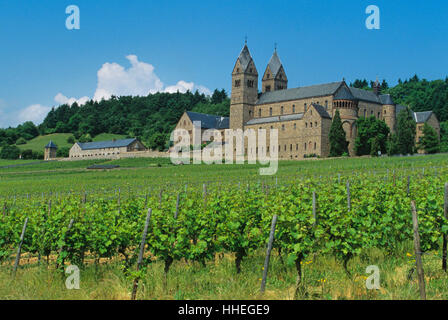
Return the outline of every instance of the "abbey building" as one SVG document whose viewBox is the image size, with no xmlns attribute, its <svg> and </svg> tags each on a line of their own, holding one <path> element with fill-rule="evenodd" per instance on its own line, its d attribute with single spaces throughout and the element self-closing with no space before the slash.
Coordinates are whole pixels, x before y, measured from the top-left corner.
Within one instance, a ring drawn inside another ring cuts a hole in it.
<svg viewBox="0 0 448 320">
<path fill-rule="evenodd" d="M 216 122 L 221 125 L 218 129 L 223 130 L 228 125 L 230 129 L 266 129 L 269 135 L 269 129 L 277 129 L 279 138 L 278 154 L 280 159 L 301 159 L 311 156 L 328 157 L 330 151 L 329 132 L 335 111 L 339 110 L 349 147 L 350 155 L 355 155 L 354 146 L 357 133 L 356 120 L 360 117 L 374 116 L 378 119 L 384 120 L 391 130 L 395 131 L 397 114 L 405 107 L 394 103 L 390 95 L 381 94 L 379 82 L 375 84 L 373 91 L 364 90 L 350 87 L 343 81 L 288 89 L 288 80 L 285 69 L 276 51 L 271 58 L 261 78 L 261 92 L 259 92 L 259 76 L 256 66 L 246 44 L 237 59 L 232 72 L 232 81 L 230 119 L 222 119 Z M 428 122 L 440 134 L 439 122 L 432 112 L 416 112 L 413 116 L 417 123 L 417 138 L 422 128 L 424 123 Z M 184 114 L 177 127 L 191 131 L 191 124 L 188 120 L 188 114 Z"/>
</svg>

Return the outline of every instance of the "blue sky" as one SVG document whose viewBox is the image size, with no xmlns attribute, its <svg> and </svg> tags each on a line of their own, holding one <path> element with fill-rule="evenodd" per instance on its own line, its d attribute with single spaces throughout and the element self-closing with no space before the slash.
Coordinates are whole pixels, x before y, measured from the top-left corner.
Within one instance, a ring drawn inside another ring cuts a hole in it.
<svg viewBox="0 0 448 320">
<path fill-rule="evenodd" d="M 443 0 L 420 1 L 414 0 L 343 0 L 240 1 L 226 0 L 217 1 L 83 0 L 0 0 L 0 128 L 30 120 L 39 123 L 50 108 L 66 101 L 84 101 L 88 98 L 108 97 L 112 94 L 145 94 L 149 92 L 194 89 L 206 92 L 219 88 L 230 89 L 231 79 L 230 74 L 247 34 L 249 47 L 260 75 L 262 74 L 277 42 L 279 55 L 285 67 L 290 87 L 309 85 L 345 79 L 349 82 L 357 78 L 386 79 L 392 84 L 416 74 L 427 79 L 445 78 L 448 74 L 448 2 Z M 366 7 L 372 4 L 380 8 L 381 30 L 369 30 L 365 27 Z M 80 10 L 80 30 L 67 30 L 65 8 L 70 5 L 77 5 Z"/>
</svg>

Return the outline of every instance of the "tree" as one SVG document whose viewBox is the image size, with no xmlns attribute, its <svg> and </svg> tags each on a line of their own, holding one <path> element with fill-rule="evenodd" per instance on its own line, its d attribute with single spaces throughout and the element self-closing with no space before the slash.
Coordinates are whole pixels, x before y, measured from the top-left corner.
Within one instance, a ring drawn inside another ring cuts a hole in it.
<svg viewBox="0 0 448 320">
<path fill-rule="evenodd" d="M 330 146 L 330 157 L 337 157 L 341 156 L 345 153 L 348 154 L 348 142 L 346 139 L 346 134 L 343 128 L 342 123 L 339 112 L 339 110 L 336 110 L 332 123 L 329 134 Z"/>
<path fill-rule="evenodd" d="M 33 159 L 33 151 L 31 149 L 27 149 L 27 150 L 22 151 L 21 156 L 22 154 L 22 159 L 26 160 L 30 160 Z"/>
<path fill-rule="evenodd" d="M 415 153 L 415 142 L 416 128 L 416 124 L 409 108 L 406 108 L 399 113 L 397 117 L 397 124 L 396 137 L 390 142 L 396 145 L 394 145 L 389 147 L 390 150 L 395 151 L 391 154 L 403 154 L 403 155 Z"/>
<path fill-rule="evenodd" d="M 72 144 L 76 143 L 75 142 L 75 140 L 74 136 L 69 136 L 67 139 L 67 143 Z"/>
<path fill-rule="evenodd" d="M 387 152 L 387 140 L 390 130 L 386 123 L 382 120 L 377 119 L 373 116 L 366 118 L 359 118 L 356 123 L 358 129 L 357 136 L 355 140 L 355 150 L 356 154 L 360 156 L 365 155 L 377 155 L 380 150 L 382 154 Z"/>
<path fill-rule="evenodd" d="M 351 82 L 350 87 L 352 87 L 360 89 L 365 89 L 369 87 L 367 80 L 365 79 L 363 80 L 357 79 L 352 83 Z"/>
<path fill-rule="evenodd" d="M 418 147 L 420 150 L 424 150 L 425 153 L 431 154 L 438 153 L 440 150 L 440 143 L 438 135 L 435 129 L 431 127 L 428 123 L 425 123 L 423 129 L 423 135 L 420 139 L 418 143 Z"/>
<path fill-rule="evenodd" d="M 57 157 L 63 158 L 67 158 L 69 157 L 69 153 L 70 149 L 69 147 L 62 147 L 57 150 Z"/>
<path fill-rule="evenodd" d="M 13 145 L 9 145 L 3 147 L 0 153 L 0 158 L 3 159 L 7 159 L 12 160 L 19 159 L 19 157 L 21 153 L 20 149 L 17 146 Z"/>
<path fill-rule="evenodd" d="M 21 137 L 16 141 L 16 145 L 22 145 L 26 144 L 26 140 L 22 137 Z"/>
<path fill-rule="evenodd" d="M 397 136 L 396 134 L 392 134 L 387 141 L 387 154 L 390 156 L 399 154 L 398 145 L 398 141 Z"/>
</svg>

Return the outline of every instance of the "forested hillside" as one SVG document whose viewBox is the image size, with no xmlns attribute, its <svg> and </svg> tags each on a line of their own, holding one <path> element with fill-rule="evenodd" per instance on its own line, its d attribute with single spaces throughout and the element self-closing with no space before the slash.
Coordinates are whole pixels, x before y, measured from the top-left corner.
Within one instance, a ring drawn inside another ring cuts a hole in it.
<svg viewBox="0 0 448 320">
<path fill-rule="evenodd" d="M 140 138 L 147 147 L 161 150 L 165 149 L 171 132 L 184 111 L 193 111 L 228 116 L 230 108 L 230 102 L 225 91 L 216 90 L 211 97 L 207 97 L 203 94 L 189 92 L 185 93 L 159 93 L 151 94 L 145 97 L 132 97 L 128 96 L 118 97 L 113 97 L 109 100 L 103 100 L 99 102 L 91 101 L 80 107 L 75 103 L 70 106 L 65 104 L 51 110 L 42 123 L 37 128 L 32 122 L 28 122 L 15 128 L 0 129 L 0 147 L 15 145 L 22 145 L 39 135 L 46 135 L 56 133 L 72 133 L 75 140 L 85 142 L 102 133 L 117 134 Z"/>
</svg>

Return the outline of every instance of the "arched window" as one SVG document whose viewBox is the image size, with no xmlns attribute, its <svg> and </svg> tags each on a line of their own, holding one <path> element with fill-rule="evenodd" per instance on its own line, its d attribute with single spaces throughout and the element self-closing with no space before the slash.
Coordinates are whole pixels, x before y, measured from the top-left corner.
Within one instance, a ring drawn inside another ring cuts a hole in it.
<svg viewBox="0 0 448 320">
<path fill-rule="evenodd" d="M 261 117 L 261 115 L 262 111 L 260 107 L 258 114 L 259 117 Z"/>
<path fill-rule="evenodd" d="M 281 114 L 282 116 L 284 112 L 284 108 L 282 105 L 281 107 Z"/>
<path fill-rule="evenodd" d="M 272 106 L 269 111 L 270 116 L 272 116 Z"/>
</svg>

